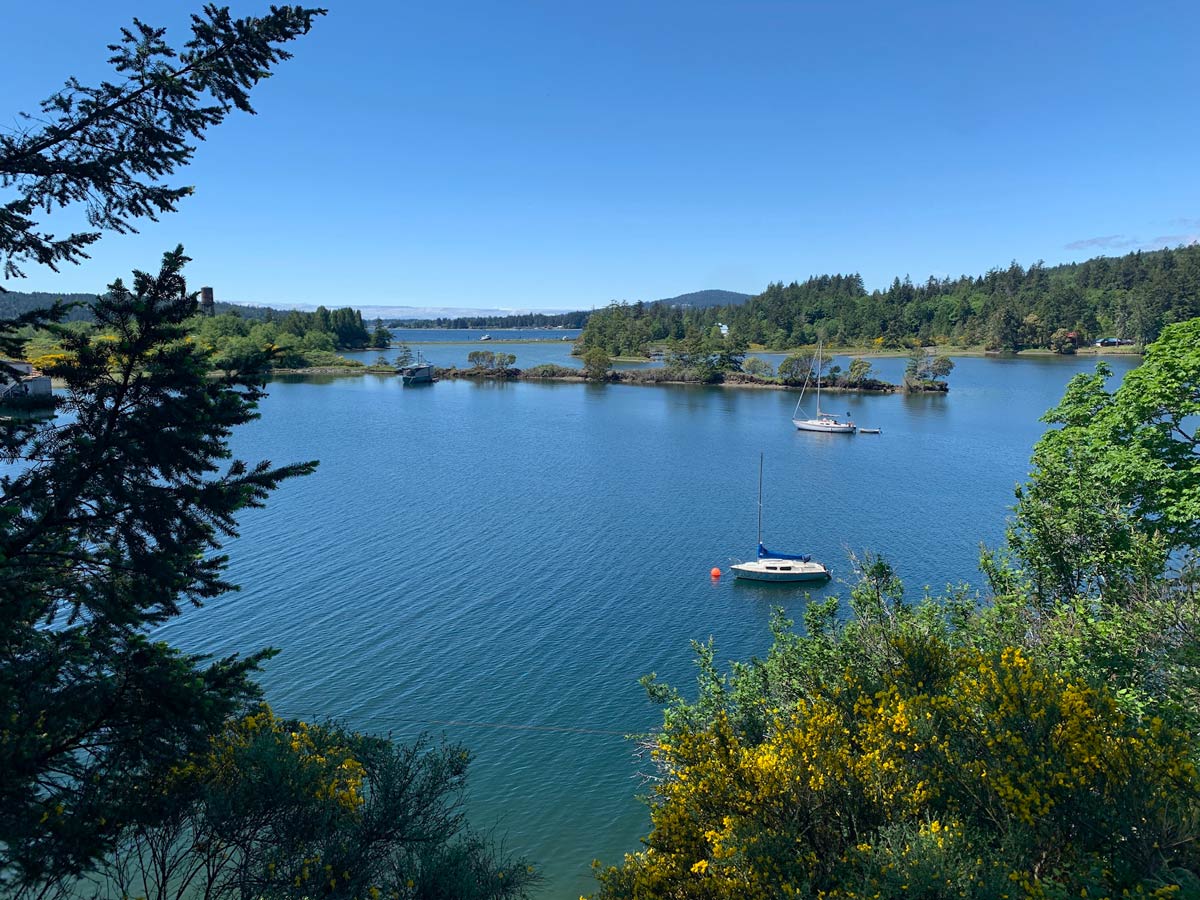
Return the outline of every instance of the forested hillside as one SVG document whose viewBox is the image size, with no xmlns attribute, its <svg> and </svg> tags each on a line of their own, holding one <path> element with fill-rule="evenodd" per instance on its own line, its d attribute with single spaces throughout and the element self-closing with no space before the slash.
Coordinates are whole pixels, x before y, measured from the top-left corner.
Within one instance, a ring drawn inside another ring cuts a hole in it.
<svg viewBox="0 0 1200 900">
<path fill-rule="evenodd" d="M 65 321 L 93 321 L 92 305 L 98 295 L 81 293 L 60 294 L 45 292 L 25 292 L 0 290 L 0 320 L 12 319 L 27 312 L 48 308 L 58 301 L 73 306 L 65 317 Z M 264 306 L 254 306 L 218 301 L 214 304 L 214 311 L 218 314 L 228 314 L 258 321 L 265 321 L 284 318 L 289 312 Z"/>
<path fill-rule="evenodd" d="M 753 295 L 730 291 L 720 290 L 705 290 L 690 293 L 671 298 L 666 298 L 655 302 L 660 304 L 696 308 L 735 305 L 750 299 Z"/>
<path fill-rule="evenodd" d="M 1037 263 L 1027 269 L 1014 262 L 1007 269 L 995 269 L 982 276 L 934 279 L 918 284 L 896 278 L 888 289 L 867 292 L 860 275 L 827 275 L 789 284 L 771 283 L 763 293 L 742 304 L 687 310 L 655 304 L 616 304 L 593 314 L 580 340 L 584 349 L 595 346 L 619 355 L 643 352 L 650 343 L 682 338 L 689 329 L 708 330 L 722 322 L 740 339 L 777 349 L 806 345 L 823 339 L 837 346 L 874 344 L 893 348 L 915 339 L 925 343 L 983 347 L 1010 352 L 1032 347 L 1070 351 L 1074 345 L 1107 336 L 1129 339 L 1140 346 L 1155 339 L 1164 326 L 1200 315 L 1200 246 L 1190 246 L 1052 267 Z"/>
<path fill-rule="evenodd" d="M 64 317 L 66 321 L 90 321 L 92 317 L 90 305 L 97 297 L 92 294 L 57 294 L 41 292 L 25 292 L 5 291 L 0 293 L 0 320 L 13 319 L 27 312 L 52 306 L 57 300 L 67 304 L 76 304 Z"/>
</svg>

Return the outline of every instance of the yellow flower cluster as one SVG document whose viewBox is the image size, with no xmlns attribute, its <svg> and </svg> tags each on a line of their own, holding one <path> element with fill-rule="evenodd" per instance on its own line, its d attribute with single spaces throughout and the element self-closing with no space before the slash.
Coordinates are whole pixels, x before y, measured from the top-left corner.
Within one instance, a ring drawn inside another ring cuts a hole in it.
<svg viewBox="0 0 1200 900">
<path fill-rule="evenodd" d="M 290 726 L 274 714 L 268 706 L 262 705 L 255 712 L 227 724 L 223 732 L 211 742 L 208 753 L 176 769 L 175 777 L 201 780 L 208 783 L 234 784 L 242 777 L 248 751 L 265 743 L 277 753 L 289 755 L 295 771 L 313 784 L 312 794 L 316 799 L 332 801 L 344 810 L 354 811 L 364 803 L 363 788 L 366 771 L 348 748 L 338 743 L 335 732 L 300 721 Z"/>
<path fill-rule="evenodd" d="M 1040 667 L 1018 648 L 992 654 L 950 648 L 929 638 L 919 645 L 896 640 L 897 670 L 870 680 L 849 671 L 840 684 L 772 718 L 765 739 L 748 740 L 723 711 L 704 727 L 693 727 L 681 716 L 662 733 L 654 754 L 665 774 L 658 787 L 647 851 L 631 855 L 610 877 L 632 878 L 636 896 L 768 897 L 797 892 L 840 898 L 872 895 L 890 876 L 921 870 L 919 860 L 962 858 L 952 874 L 938 869 L 937 880 L 981 891 L 986 879 L 1000 879 L 1015 896 L 1040 896 L 1034 861 L 1043 873 L 1091 854 L 1080 826 L 1110 829 L 1093 842 L 1098 849 L 1145 838 L 1152 822 L 1169 822 L 1185 803 L 1195 804 L 1200 784 L 1187 737 L 1154 720 L 1143 726 L 1127 721 L 1107 694 Z M 983 848 L 1010 839 L 1028 852 L 1028 868 L 998 870 Z M 878 839 L 898 828 L 910 837 L 899 844 Z M 902 879 L 890 889 L 907 891 L 910 883 Z"/>
</svg>

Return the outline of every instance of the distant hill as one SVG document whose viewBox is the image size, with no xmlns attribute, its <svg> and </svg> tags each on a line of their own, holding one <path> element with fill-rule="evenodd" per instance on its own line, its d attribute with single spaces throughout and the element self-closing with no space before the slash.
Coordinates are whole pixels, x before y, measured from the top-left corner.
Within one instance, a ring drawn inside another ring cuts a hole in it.
<svg viewBox="0 0 1200 900">
<path fill-rule="evenodd" d="M 722 290 L 704 290 L 655 301 L 659 304 L 687 308 L 704 308 L 718 306 L 733 306 L 741 304 L 750 299 L 754 295 Z"/>
<path fill-rule="evenodd" d="M 97 298 L 96 294 L 74 293 L 27 292 L 6 291 L 0 293 L 0 320 L 11 319 L 32 310 L 48 308 L 56 301 L 60 300 L 68 304 L 76 304 L 67 314 L 65 321 L 92 321 L 90 306 Z M 264 307 L 218 301 L 214 304 L 217 314 L 233 313 L 247 319 L 260 320 L 282 317 L 287 311 Z"/>
<path fill-rule="evenodd" d="M 80 304 L 69 310 L 65 321 L 91 320 L 91 313 L 88 307 L 96 298 L 93 294 L 72 294 L 37 292 L 25 292 L 7 291 L 0 294 L 0 319 L 11 319 L 30 311 L 49 307 L 59 300 L 69 304 Z"/>
<path fill-rule="evenodd" d="M 392 324 L 407 327 L 493 328 L 518 327 L 546 327 L 583 328 L 591 311 L 581 310 L 561 313 L 529 311 L 517 312 L 494 309 L 472 309 L 363 306 L 361 311 L 365 320 L 379 316 Z M 88 305 L 95 300 L 95 295 L 8 291 L 0 294 L 0 319 L 12 318 L 29 310 L 50 306 L 57 299 L 82 304 L 69 312 L 67 320 L 91 320 Z M 692 309 L 737 306 L 747 301 L 752 295 L 722 290 L 702 290 L 651 302 L 645 305 Z M 288 311 L 269 307 L 219 301 L 215 305 L 217 314 L 232 313 L 248 319 L 259 320 L 282 318 Z M 298 304 L 295 308 L 316 309 L 310 304 Z"/>
<path fill-rule="evenodd" d="M 558 314 L 530 313 L 514 314 L 480 310 L 464 315 L 444 315 L 422 319 L 414 318 L 395 322 L 403 327 L 421 328 L 426 327 L 451 328 L 499 328 L 546 327 L 583 328 L 591 314 L 590 310 L 580 310 Z M 714 307 L 736 306 L 750 299 L 751 295 L 721 290 L 705 290 L 645 303 L 646 306 L 660 306 L 684 309 L 700 309 Z"/>
</svg>

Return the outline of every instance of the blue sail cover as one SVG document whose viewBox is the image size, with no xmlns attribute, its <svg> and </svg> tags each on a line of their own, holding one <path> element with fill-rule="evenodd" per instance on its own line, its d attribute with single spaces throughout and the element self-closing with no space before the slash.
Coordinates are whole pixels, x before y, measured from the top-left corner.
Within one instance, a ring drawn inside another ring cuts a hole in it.
<svg viewBox="0 0 1200 900">
<path fill-rule="evenodd" d="M 811 561 L 811 555 L 801 555 L 780 553 L 768 551 L 762 543 L 758 544 L 758 559 L 768 558 L 777 559 L 795 560 L 807 562 Z"/>
</svg>

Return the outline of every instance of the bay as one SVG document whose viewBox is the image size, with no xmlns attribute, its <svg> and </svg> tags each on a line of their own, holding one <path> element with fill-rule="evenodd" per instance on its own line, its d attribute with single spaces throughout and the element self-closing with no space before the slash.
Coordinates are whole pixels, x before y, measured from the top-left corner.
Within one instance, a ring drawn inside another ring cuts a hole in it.
<svg viewBox="0 0 1200 900">
<path fill-rule="evenodd" d="M 475 825 L 505 835 L 508 849 L 531 856 L 546 872 L 545 897 L 575 896 L 591 891 L 590 861 L 617 862 L 649 828 L 638 772 L 647 766 L 622 735 L 651 729 L 660 719 L 636 681 L 650 671 L 689 691 L 694 673 L 689 641 L 716 638 L 720 660 L 745 658 L 767 649 L 769 610 L 778 604 L 799 619 L 806 603 L 803 590 L 711 580 L 708 569 L 754 555 L 758 453 L 765 453 L 764 539 L 768 546 L 811 553 L 834 570 L 835 580 L 812 594 L 847 593 L 847 550 L 881 552 L 894 564 L 913 597 L 960 581 L 978 585 L 978 544 L 1000 541 L 1014 485 L 1026 477 L 1031 447 L 1046 426 L 1038 421 L 1074 373 L 1091 369 L 1094 359 L 958 359 L 948 396 L 834 396 L 830 407 L 884 433 L 851 437 L 796 432 L 789 421 L 795 392 L 710 387 L 448 382 L 406 389 L 392 376 L 277 380 L 262 407 L 262 418 L 236 435 L 234 450 L 248 460 L 322 460 L 316 475 L 285 484 L 264 508 L 242 516 L 242 536 L 228 543 L 232 579 L 245 588 L 180 617 L 157 633 L 188 650 L 222 654 L 273 646 L 283 649 L 262 677 L 270 702 L 281 715 L 337 718 L 355 728 L 407 739 L 425 732 L 464 742 L 475 752 L 466 807 Z M 899 380 L 904 359 L 875 360 L 882 377 Z M 1116 357 L 1108 363 L 1122 375 L 1135 361 Z"/>
<path fill-rule="evenodd" d="M 580 335 L 581 329 L 549 328 L 460 329 L 436 328 L 410 328 L 399 327 L 388 329 L 395 343 L 482 343 L 512 341 L 537 341 L 558 342 L 570 344 Z M 480 340 L 486 337 L 490 340 Z"/>
</svg>

